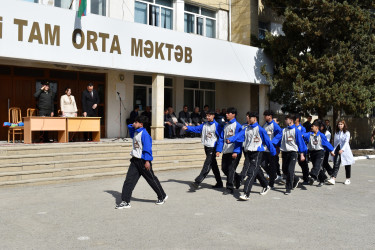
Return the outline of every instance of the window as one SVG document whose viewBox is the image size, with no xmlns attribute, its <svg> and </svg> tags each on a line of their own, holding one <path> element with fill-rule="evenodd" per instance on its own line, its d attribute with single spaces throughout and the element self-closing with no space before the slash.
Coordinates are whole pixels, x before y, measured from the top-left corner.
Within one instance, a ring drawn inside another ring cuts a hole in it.
<svg viewBox="0 0 375 250">
<path fill-rule="evenodd" d="M 146 109 L 144 108 L 147 106 L 151 106 L 152 109 L 152 77 L 150 76 L 134 75 L 134 99 L 133 106 L 138 105 L 139 105 L 141 111 Z M 170 78 L 165 78 L 164 81 L 164 107 L 173 106 L 173 80 Z"/>
<path fill-rule="evenodd" d="M 38 0 L 22 0 L 24 1 L 34 3 L 38 3 L 40 1 Z"/>
<path fill-rule="evenodd" d="M 204 105 L 209 105 L 210 109 L 215 109 L 215 83 L 213 82 L 202 81 L 192 80 L 185 80 L 184 83 L 184 103 L 188 106 L 189 110 L 193 110 L 194 107 L 200 107 L 200 109 L 203 109 Z"/>
<path fill-rule="evenodd" d="M 73 5 L 71 0 L 55 0 L 54 2 L 54 6 L 57 7 L 68 9 L 69 9 L 69 8 L 71 4 Z"/>
<path fill-rule="evenodd" d="M 148 24 L 154 26 L 160 27 L 168 29 L 173 29 L 173 0 L 143 0 L 141 1 L 135 1 L 135 10 L 134 21 L 138 23 Z"/>
<path fill-rule="evenodd" d="M 212 38 L 216 38 L 216 12 L 208 9 L 188 4 L 185 4 L 184 23 L 184 29 L 186 33 L 192 33 Z"/>
<path fill-rule="evenodd" d="M 269 23 L 261 22 L 259 22 L 258 27 L 259 25 L 258 30 L 258 35 L 259 39 L 265 39 L 266 35 L 266 32 L 270 30 Z"/>
<path fill-rule="evenodd" d="M 91 6 L 90 4 L 91 12 L 92 14 L 103 15 L 101 16 L 106 16 L 106 0 L 91 0 Z"/>
</svg>

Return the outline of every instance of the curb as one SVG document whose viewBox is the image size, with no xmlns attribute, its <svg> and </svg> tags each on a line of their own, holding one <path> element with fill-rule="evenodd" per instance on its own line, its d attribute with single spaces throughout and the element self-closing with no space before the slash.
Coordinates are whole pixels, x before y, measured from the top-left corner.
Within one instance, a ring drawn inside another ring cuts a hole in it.
<svg viewBox="0 0 375 250">
<path fill-rule="evenodd" d="M 354 160 L 362 160 L 371 159 L 375 159 L 375 155 L 367 155 L 363 156 L 358 156 L 354 157 Z"/>
</svg>

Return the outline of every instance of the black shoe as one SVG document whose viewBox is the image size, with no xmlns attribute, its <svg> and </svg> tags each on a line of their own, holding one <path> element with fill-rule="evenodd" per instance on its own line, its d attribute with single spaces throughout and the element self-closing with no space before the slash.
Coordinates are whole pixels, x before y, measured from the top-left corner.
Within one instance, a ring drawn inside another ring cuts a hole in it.
<svg viewBox="0 0 375 250">
<path fill-rule="evenodd" d="M 318 182 L 320 183 L 316 186 L 318 187 L 322 187 L 324 184 L 324 182 Z"/>
<path fill-rule="evenodd" d="M 309 181 L 309 185 L 313 185 L 315 181 L 315 179 L 314 178 L 310 178 Z"/>
<path fill-rule="evenodd" d="M 228 189 L 228 187 L 223 193 L 223 195 L 233 194 L 234 191 L 232 189 Z"/>
<path fill-rule="evenodd" d="M 215 189 L 223 188 L 223 183 L 216 183 L 216 184 L 211 187 Z"/>
<path fill-rule="evenodd" d="M 304 181 L 303 180 L 302 185 L 309 185 L 309 181 Z"/>
<path fill-rule="evenodd" d="M 291 190 L 289 189 L 287 189 L 284 194 L 286 195 L 290 195 L 291 194 Z"/>
<path fill-rule="evenodd" d="M 297 187 L 300 182 L 300 181 L 299 177 L 298 180 L 293 183 L 293 189 Z"/>
<path fill-rule="evenodd" d="M 191 188 L 194 189 L 198 189 L 199 187 L 199 183 L 195 182 L 192 182 L 190 185 Z"/>
</svg>

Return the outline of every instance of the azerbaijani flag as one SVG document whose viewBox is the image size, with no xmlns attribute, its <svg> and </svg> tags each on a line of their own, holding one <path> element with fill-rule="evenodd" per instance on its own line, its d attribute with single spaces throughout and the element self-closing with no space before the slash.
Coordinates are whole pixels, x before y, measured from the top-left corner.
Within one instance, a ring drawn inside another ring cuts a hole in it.
<svg viewBox="0 0 375 250">
<path fill-rule="evenodd" d="M 79 0 L 78 16 L 78 18 L 81 18 L 81 16 L 86 16 L 87 0 Z"/>
</svg>

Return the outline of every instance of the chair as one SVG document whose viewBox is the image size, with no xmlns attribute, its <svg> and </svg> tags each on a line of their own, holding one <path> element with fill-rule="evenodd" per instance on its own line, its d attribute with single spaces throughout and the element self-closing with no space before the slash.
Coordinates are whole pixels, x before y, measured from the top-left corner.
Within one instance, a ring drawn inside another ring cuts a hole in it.
<svg viewBox="0 0 375 250">
<path fill-rule="evenodd" d="M 37 116 L 37 109 L 32 108 L 28 108 L 27 111 L 27 117 L 33 116 Z"/>
<path fill-rule="evenodd" d="M 21 109 L 17 107 L 11 107 L 8 112 L 8 121 L 11 123 L 17 123 L 22 122 L 22 118 Z M 10 136 L 12 132 L 13 143 L 15 143 L 15 135 L 20 135 L 20 141 L 22 141 L 22 136 L 24 132 L 24 126 L 19 126 L 15 127 L 9 127 L 8 130 L 8 144 L 10 141 Z"/>
</svg>

